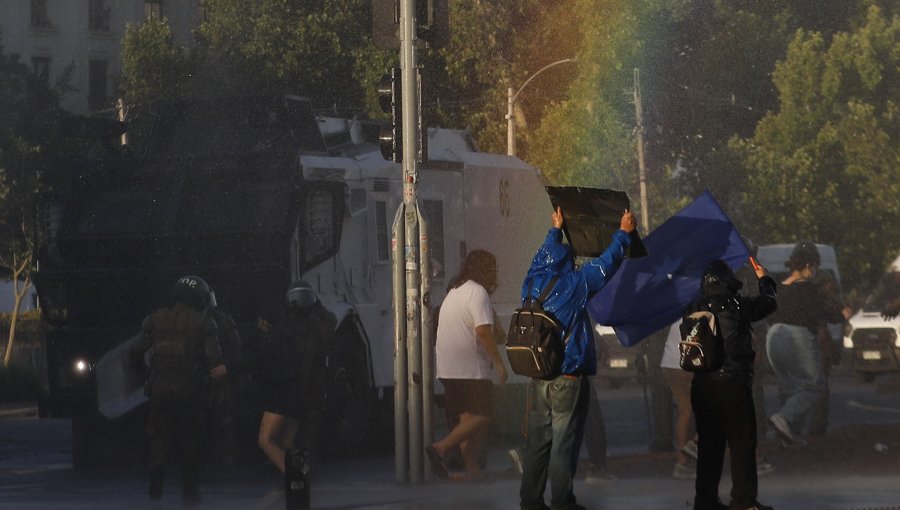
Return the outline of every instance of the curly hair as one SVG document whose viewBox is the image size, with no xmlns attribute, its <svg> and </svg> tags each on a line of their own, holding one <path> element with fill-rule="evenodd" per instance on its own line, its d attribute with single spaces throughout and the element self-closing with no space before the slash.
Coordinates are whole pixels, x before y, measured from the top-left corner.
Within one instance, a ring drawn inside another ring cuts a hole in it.
<svg viewBox="0 0 900 510">
<path fill-rule="evenodd" d="M 808 241 L 799 241 L 795 246 L 793 250 L 785 264 L 788 269 L 792 271 L 798 271 L 808 266 L 818 267 L 821 262 L 821 257 L 815 243 Z"/>
<path fill-rule="evenodd" d="M 492 253 L 486 250 L 478 249 L 470 252 L 466 257 L 459 273 L 451 282 L 450 287 L 455 288 L 460 286 L 468 280 L 472 280 L 488 290 L 496 284 L 496 268 L 497 270 L 496 258 Z"/>
</svg>

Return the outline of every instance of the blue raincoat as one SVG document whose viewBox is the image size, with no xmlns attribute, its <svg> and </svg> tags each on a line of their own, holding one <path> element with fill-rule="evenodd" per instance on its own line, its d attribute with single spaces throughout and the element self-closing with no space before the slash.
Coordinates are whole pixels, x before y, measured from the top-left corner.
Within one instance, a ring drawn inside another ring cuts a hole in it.
<svg viewBox="0 0 900 510">
<path fill-rule="evenodd" d="M 562 231 L 555 227 L 550 229 L 544 242 L 535 254 L 523 284 L 522 293 L 523 302 L 528 297 L 536 298 L 554 275 L 560 276 L 552 291 L 543 303 L 543 308 L 554 316 L 564 327 L 564 337 L 567 341 L 562 369 L 562 374 L 579 375 L 596 375 L 596 356 L 591 325 L 586 309 L 586 302 L 605 285 L 622 263 L 625 251 L 630 244 L 630 238 L 622 229 L 614 233 L 610 245 L 602 255 L 588 261 L 579 268 L 575 267 L 573 254 L 569 246 L 562 244 Z"/>
</svg>

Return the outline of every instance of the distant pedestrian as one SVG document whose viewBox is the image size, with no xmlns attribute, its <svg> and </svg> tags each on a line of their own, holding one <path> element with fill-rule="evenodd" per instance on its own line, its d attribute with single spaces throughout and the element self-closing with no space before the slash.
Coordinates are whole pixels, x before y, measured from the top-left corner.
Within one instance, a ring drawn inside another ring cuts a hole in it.
<svg viewBox="0 0 900 510">
<path fill-rule="evenodd" d="M 826 395 L 826 375 L 823 367 L 821 347 L 817 336 L 829 322 L 843 322 L 849 314 L 849 310 L 842 311 L 839 305 L 826 297 L 814 279 L 821 260 L 817 247 L 811 241 L 800 241 L 795 246 L 786 264 L 791 273 L 782 283 L 778 311 L 772 316 L 767 338 L 768 357 L 780 389 L 785 398 L 783 406 L 768 419 L 786 446 L 798 446 L 806 443 L 800 436 L 812 410 Z"/>
<path fill-rule="evenodd" d="M 157 310 L 144 319 L 138 341 L 132 348 L 130 354 L 132 362 L 137 365 L 143 365 L 145 353 L 150 351 L 149 374 L 147 385 L 150 401 L 148 429 L 150 466 L 149 497 L 157 501 L 162 497 L 167 465 L 173 452 L 180 452 L 182 467 L 182 499 L 185 504 L 194 505 L 200 502 L 199 483 L 200 456 L 210 381 L 225 376 L 226 370 L 218 342 L 215 322 L 203 312 L 207 305 L 209 290 L 201 278 L 186 276 L 178 280 L 173 291 L 174 307 Z"/>
<path fill-rule="evenodd" d="M 667 333 L 664 353 L 660 365 L 663 377 L 671 391 L 677 414 L 675 422 L 676 456 L 676 463 L 673 469 L 672 477 L 680 479 L 692 479 L 696 477 L 696 470 L 691 453 L 695 458 L 697 445 L 694 435 L 695 427 L 690 395 L 693 374 L 681 369 L 679 362 L 680 355 L 679 348 L 681 337 L 679 326 L 682 322 L 678 321 L 670 327 L 665 329 Z"/>
<path fill-rule="evenodd" d="M 751 336 L 751 324 L 772 313 L 776 308 L 776 284 L 761 265 L 755 270 L 758 280 L 759 296 L 748 297 L 738 294 L 743 284 L 724 261 L 716 260 L 708 265 L 701 281 L 701 298 L 689 306 L 687 312 L 705 311 L 714 313 L 724 348 L 724 357 L 722 367 L 713 372 L 695 373 L 691 387 L 691 402 L 698 434 L 698 452 L 694 510 L 772 510 L 758 502 L 758 477 L 756 461 L 757 435 L 752 387 L 755 359 Z M 718 489 L 722 472 L 726 447 L 730 448 L 730 458 L 732 485 L 730 505 L 724 505 L 719 499 Z"/>
<path fill-rule="evenodd" d="M 459 274 L 451 281 L 451 287 L 440 308 L 440 317 L 437 329 L 435 353 L 436 361 L 435 374 L 444 387 L 447 412 L 453 426 L 447 435 L 424 448 L 436 475 L 443 478 L 450 477 L 444 457 L 459 447 L 465 470 L 464 480 L 470 481 L 484 478 L 480 462 L 487 438 L 487 432 L 493 417 L 493 379 L 495 370 L 500 384 L 507 380 L 507 372 L 494 338 L 494 316 L 489 297 L 497 287 L 497 263 L 494 255 L 485 250 L 474 250 L 466 256 Z"/>
<path fill-rule="evenodd" d="M 537 298 L 554 278 L 558 278 L 542 305 L 563 327 L 563 337 L 567 338 L 560 375 L 548 380 L 532 378 L 528 387 L 528 435 L 523 457 L 523 473 L 519 492 L 521 510 L 545 510 L 544 493 L 549 479 L 551 488 L 550 508 L 562 510 L 580 510 L 584 508 L 576 502 L 573 486 L 590 400 L 590 377 L 596 374 L 597 363 L 593 333 L 586 309 L 587 301 L 606 284 L 622 263 L 626 249 L 630 244 L 629 232 L 636 230 L 633 213 L 625 211 L 620 221 L 620 229 L 613 234 L 612 242 L 601 256 L 576 267 L 572 249 L 562 243 L 563 211 L 559 208 L 551 215 L 552 227 L 535 255 L 522 286 L 522 300 Z"/>
</svg>

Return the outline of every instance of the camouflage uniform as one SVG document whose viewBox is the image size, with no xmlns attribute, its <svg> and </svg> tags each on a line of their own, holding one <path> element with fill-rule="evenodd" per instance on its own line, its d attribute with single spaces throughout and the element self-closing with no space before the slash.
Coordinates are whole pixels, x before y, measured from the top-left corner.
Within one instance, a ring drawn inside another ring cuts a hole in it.
<svg viewBox="0 0 900 510">
<path fill-rule="evenodd" d="M 132 361 L 141 362 L 145 352 L 150 351 L 150 373 L 147 384 L 150 400 L 150 407 L 148 427 L 149 457 L 151 472 L 151 498 L 158 499 L 161 495 L 165 469 L 171 451 L 181 451 L 183 494 L 186 500 L 199 498 L 197 491 L 200 462 L 200 451 L 209 379 L 209 370 L 223 361 L 217 338 L 215 322 L 202 312 L 178 302 L 174 308 L 156 310 L 143 321 L 139 339 L 131 351 Z"/>
</svg>

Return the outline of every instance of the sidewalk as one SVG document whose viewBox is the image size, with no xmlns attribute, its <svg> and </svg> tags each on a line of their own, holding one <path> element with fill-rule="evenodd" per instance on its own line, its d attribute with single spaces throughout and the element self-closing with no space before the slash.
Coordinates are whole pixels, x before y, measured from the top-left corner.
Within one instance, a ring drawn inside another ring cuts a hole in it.
<svg viewBox="0 0 900 510">
<path fill-rule="evenodd" d="M 760 500 L 780 510 L 900 510 L 900 426 L 863 426 L 834 431 L 822 437 L 812 438 L 806 448 L 785 449 L 770 439 L 760 445 L 767 457 L 776 467 L 776 471 L 760 478 Z M 494 476 L 491 482 L 469 483 L 440 481 L 415 484 L 395 482 L 393 460 L 385 459 L 324 464 L 312 482 L 312 508 L 334 509 L 433 510 L 518 510 L 518 479 L 505 455 L 505 451 L 491 451 L 488 464 Z M 670 478 L 675 453 L 647 453 L 609 458 L 609 465 L 617 480 L 600 484 L 586 484 L 580 475 L 576 483 L 575 492 L 579 502 L 590 510 L 611 509 L 632 510 L 692 509 L 693 481 Z M 253 510 L 280 510 L 284 508 L 283 492 L 274 488 L 259 501 Z M 721 498 L 727 502 L 730 483 L 727 464 L 720 489 Z M 886 445 L 879 452 L 874 444 Z"/>
</svg>

